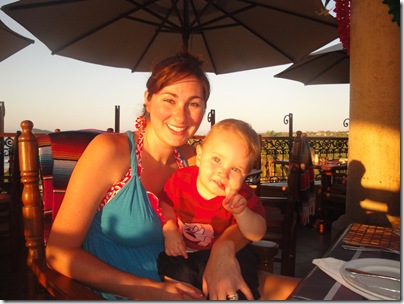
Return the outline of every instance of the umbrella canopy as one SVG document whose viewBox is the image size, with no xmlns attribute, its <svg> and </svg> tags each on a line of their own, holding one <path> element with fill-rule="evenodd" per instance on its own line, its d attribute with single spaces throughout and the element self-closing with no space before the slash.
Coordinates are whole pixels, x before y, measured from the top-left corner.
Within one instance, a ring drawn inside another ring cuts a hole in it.
<svg viewBox="0 0 404 304">
<path fill-rule="evenodd" d="M 34 41 L 19 34 L 13 31 L 9 28 L 2 22 L 0 20 L 0 62 L 6 59 L 15 53 L 19 51 L 34 42 Z"/>
<path fill-rule="evenodd" d="M 196 54 L 202 55 L 206 62 L 205 71 L 219 74 L 284 64 L 294 62 L 338 37 L 337 22 L 327 11 L 320 0 L 139 0 L 135 1 L 119 0 L 84 0 L 80 1 L 48 0 L 22 0 L 2 7 L 3 11 L 22 25 L 48 47 L 52 53 L 84 61 L 108 66 L 128 68 L 134 71 L 149 71 L 155 61 L 177 52 L 182 48 Z"/>
<path fill-rule="evenodd" d="M 350 60 L 346 50 L 342 48 L 342 44 L 337 44 L 321 51 L 310 54 L 300 61 L 292 65 L 283 71 L 273 76 L 275 77 L 288 79 L 298 81 L 303 83 L 306 85 L 329 84 L 341 84 L 350 83 Z"/>
</svg>

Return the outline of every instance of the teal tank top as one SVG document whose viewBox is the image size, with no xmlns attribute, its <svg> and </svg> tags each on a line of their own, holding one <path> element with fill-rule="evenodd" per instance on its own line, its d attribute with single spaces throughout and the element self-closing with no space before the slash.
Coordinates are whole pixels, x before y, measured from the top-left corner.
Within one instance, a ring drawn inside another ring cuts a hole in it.
<svg viewBox="0 0 404 304">
<path fill-rule="evenodd" d="M 157 281 L 161 281 L 157 269 L 157 259 L 160 252 L 164 251 L 164 247 L 161 222 L 158 216 L 150 204 L 146 191 L 142 185 L 138 176 L 137 167 L 136 146 L 132 132 L 128 131 L 127 133 L 130 143 L 132 176 L 129 180 L 117 194 L 96 214 L 83 244 L 84 249 L 109 264 L 121 270 L 135 275 L 152 279 Z M 105 299 L 117 300 L 122 298 L 112 295 L 104 293 L 100 293 Z"/>
</svg>

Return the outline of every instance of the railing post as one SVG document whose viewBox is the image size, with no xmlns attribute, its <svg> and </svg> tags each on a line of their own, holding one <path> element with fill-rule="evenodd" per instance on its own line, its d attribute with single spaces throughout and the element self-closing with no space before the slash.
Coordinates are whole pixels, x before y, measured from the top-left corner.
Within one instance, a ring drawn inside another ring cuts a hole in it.
<svg viewBox="0 0 404 304">
<path fill-rule="evenodd" d="M 2 136 L 0 139 L 0 145 L 1 149 L 0 154 L 0 171 L 1 176 L 0 177 L 3 184 L 4 180 L 4 139 Z M 0 103 L 0 133 L 4 133 L 4 126 L 5 108 L 5 104 L 2 100 Z"/>
<path fill-rule="evenodd" d="M 293 113 L 290 113 L 284 117 L 284 124 L 289 124 L 289 145 L 288 143 L 289 149 L 289 156 L 290 154 L 292 149 L 293 141 Z"/>
<path fill-rule="evenodd" d="M 211 110 L 208 114 L 207 118 L 208 122 L 212 123 L 211 124 L 211 128 L 215 123 L 215 111 L 216 110 L 212 109 Z"/>
<path fill-rule="evenodd" d="M 119 105 L 115 105 L 115 132 L 119 133 L 120 131 L 120 107 Z"/>
</svg>

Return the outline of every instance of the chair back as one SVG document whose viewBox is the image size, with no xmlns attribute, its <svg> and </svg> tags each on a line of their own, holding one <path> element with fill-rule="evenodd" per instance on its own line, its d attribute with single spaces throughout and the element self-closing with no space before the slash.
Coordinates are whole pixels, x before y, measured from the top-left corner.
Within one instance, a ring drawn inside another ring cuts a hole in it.
<svg viewBox="0 0 404 304">
<path fill-rule="evenodd" d="M 55 271 L 47 266 L 45 254 L 44 231 L 44 207 L 39 186 L 39 178 L 40 172 L 38 142 L 36 136 L 32 133 L 33 123 L 27 120 L 21 123 L 22 133 L 19 138 L 18 144 L 21 181 L 23 185 L 22 196 L 22 211 L 24 226 L 24 231 L 25 243 L 28 250 L 27 257 L 27 264 L 29 269 L 28 278 L 28 291 L 30 299 L 54 299 L 77 300 L 101 300 L 103 298 L 84 285 Z"/>
<path fill-rule="evenodd" d="M 48 134 L 38 134 L 37 137 L 38 143 L 38 147 L 40 170 L 43 190 L 44 212 L 52 212 L 53 202 L 53 160 L 52 153 L 51 142 L 50 138 Z"/>
<path fill-rule="evenodd" d="M 296 221 L 295 202 L 289 198 L 284 196 L 274 197 L 269 197 L 259 196 L 260 199 L 266 211 L 267 230 L 263 238 L 263 240 L 271 241 L 277 243 L 281 252 L 279 258 L 278 256 L 274 258 L 274 262 L 278 262 L 281 264 L 280 271 L 281 275 L 294 276 L 295 270 L 296 244 Z"/>
<path fill-rule="evenodd" d="M 104 131 L 96 130 L 76 130 L 74 131 L 70 131 L 54 132 L 49 134 L 51 145 L 51 152 L 53 163 L 53 179 L 52 177 L 53 190 L 52 221 L 57 214 L 64 197 L 71 174 L 78 160 L 91 140 L 100 133 L 105 133 Z"/>
</svg>

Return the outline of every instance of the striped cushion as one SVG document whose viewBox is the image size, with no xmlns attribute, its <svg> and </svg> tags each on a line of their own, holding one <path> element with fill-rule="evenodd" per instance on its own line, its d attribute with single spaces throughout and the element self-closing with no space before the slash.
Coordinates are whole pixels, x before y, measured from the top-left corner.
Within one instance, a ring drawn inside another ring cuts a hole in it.
<svg viewBox="0 0 404 304">
<path fill-rule="evenodd" d="M 51 211 L 53 204 L 53 160 L 52 153 L 51 142 L 50 138 L 48 134 L 38 134 L 37 137 L 38 145 L 39 161 L 42 180 L 43 189 L 43 193 L 44 211 Z"/>
<path fill-rule="evenodd" d="M 56 216 L 63 198 L 72 172 L 75 165 L 89 143 L 95 136 L 101 133 L 105 133 L 105 131 L 97 130 L 79 130 L 75 131 L 67 131 L 51 133 L 49 135 L 51 140 L 51 144 L 53 157 L 53 209 L 52 207 L 53 218 Z"/>
</svg>

